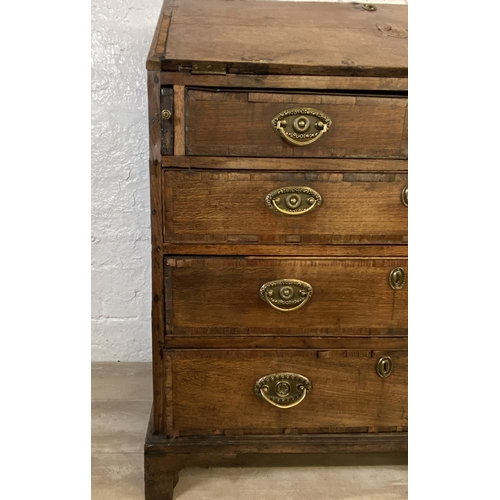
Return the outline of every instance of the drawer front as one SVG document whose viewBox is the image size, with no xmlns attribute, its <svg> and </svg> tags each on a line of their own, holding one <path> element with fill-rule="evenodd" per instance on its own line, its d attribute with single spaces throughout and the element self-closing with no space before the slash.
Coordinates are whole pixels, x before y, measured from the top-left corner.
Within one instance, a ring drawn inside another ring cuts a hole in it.
<svg viewBox="0 0 500 500">
<path fill-rule="evenodd" d="M 360 258 L 356 259 L 330 258 L 302 259 L 236 257 L 202 258 L 166 258 L 166 334 L 189 335 L 357 335 L 405 335 L 407 331 L 407 259 Z"/>
<path fill-rule="evenodd" d="M 170 435 L 243 434 L 366 432 L 402 431 L 407 429 L 407 351 L 369 351 L 343 350 L 335 351 L 297 350 L 221 351 L 217 350 L 179 351 L 165 352 L 167 367 L 167 404 L 171 409 L 167 416 L 167 428 Z M 256 387 L 256 381 L 275 374 L 275 380 L 265 381 Z M 305 378 L 309 383 L 305 393 L 300 390 Z M 376 367 L 386 365 L 384 372 Z M 268 401 L 285 407 L 278 408 Z M 261 389 L 266 394 L 267 400 L 262 396 Z"/>
<path fill-rule="evenodd" d="M 188 90 L 186 102 L 186 155 L 197 155 L 295 157 L 359 158 L 387 158 L 402 159 L 407 158 L 407 97 L 382 97 L 360 96 L 249 92 Z M 308 137 L 303 142 L 311 142 L 306 145 L 297 145 L 301 137 Z M 328 131 L 324 132 L 323 124 L 328 126 Z"/>
<path fill-rule="evenodd" d="M 341 173 L 315 173 L 221 172 L 169 169 L 163 172 L 165 220 L 164 235 L 166 242 L 181 243 L 296 243 L 323 244 L 346 243 L 407 243 L 408 210 L 401 197 L 407 183 L 407 174 Z"/>
</svg>

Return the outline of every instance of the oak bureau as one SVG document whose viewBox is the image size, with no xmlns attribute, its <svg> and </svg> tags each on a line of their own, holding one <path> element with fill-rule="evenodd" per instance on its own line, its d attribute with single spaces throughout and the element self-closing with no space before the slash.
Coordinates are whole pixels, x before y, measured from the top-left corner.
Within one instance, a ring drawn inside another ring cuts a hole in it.
<svg viewBox="0 0 500 500">
<path fill-rule="evenodd" d="M 202 0 L 165 0 L 147 61 L 149 110 L 152 243 L 152 325 L 154 402 L 145 444 L 145 488 L 147 500 L 171 499 L 179 470 L 186 466 L 230 464 L 247 453 L 300 453 L 405 451 L 407 447 L 407 225 L 408 211 L 407 142 L 407 6 L 306 2 Z"/>
</svg>

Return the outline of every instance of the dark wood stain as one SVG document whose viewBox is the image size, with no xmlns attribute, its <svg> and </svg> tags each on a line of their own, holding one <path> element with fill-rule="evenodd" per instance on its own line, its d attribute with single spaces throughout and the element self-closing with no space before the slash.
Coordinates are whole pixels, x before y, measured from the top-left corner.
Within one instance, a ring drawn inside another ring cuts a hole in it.
<svg viewBox="0 0 500 500">
<path fill-rule="evenodd" d="M 232 465 L 248 454 L 328 453 L 333 452 L 405 452 L 407 448 L 408 283 L 399 291 L 389 286 L 389 274 L 396 266 L 408 270 L 408 209 L 401 203 L 401 191 L 408 181 L 407 39 L 391 37 L 376 28 L 377 23 L 407 30 L 407 6 L 379 5 L 374 13 L 362 9 L 360 4 L 202 0 L 164 0 L 147 61 L 148 74 L 151 206 L 153 406 L 145 443 L 145 500 L 171 500 L 182 467 Z M 304 147 L 292 147 L 271 129 L 271 119 L 282 110 L 295 106 L 314 107 L 331 117 L 332 128 L 316 142 Z M 260 377 L 277 372 L 296 372 L 310 379 L 313 389 L 298 406 L 287 409 L 276 409 L 254 393 L 253 386 Z M 303 307 L 290 313 L 277 311 L 259 297 L 262 284 L 276 279 L 298 279 L 310 283 L 315 293 Z M 311 213 L 290 217 L 270 211 L 264 203 L 265 195 L 279 187 L 307 186 L 321 193 L 323 204 Z M 192 75 L 193 64 L 210 61 L 224 64 L 227 75 Z M 388 378 L 380 378 L 375 369 L 380 356 L 391 356 L 394 369 Z M 170 109 L 172 118 L 162 119 L 161 110 Z"/>
</svg>

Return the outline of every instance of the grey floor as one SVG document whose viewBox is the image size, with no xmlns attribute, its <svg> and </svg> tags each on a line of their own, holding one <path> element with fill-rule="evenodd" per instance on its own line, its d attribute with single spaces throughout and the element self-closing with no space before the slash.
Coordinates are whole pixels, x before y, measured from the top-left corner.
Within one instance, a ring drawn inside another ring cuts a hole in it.
<svg viewBox="0 0 500 500">
<path fill-rule="evenodd" d="M 188 468 L 181 470 L 179 482 L 174 491 L 174 500 L 375 500 L 404 500 L 408 499 L 406 455 L 400 454 L 384 455 L 380 454 L 291 456 L 267 456 L 248 457 L 244 467 L 222 468 Z M 92 363 L 92 500 L 144 500 L 142 451 L 152 398 L 150 363 Z"/>
</svg>

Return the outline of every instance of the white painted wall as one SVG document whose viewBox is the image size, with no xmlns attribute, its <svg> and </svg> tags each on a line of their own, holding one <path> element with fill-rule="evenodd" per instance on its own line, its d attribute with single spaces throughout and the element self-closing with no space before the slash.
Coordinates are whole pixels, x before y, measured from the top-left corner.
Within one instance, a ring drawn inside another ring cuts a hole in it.
<svg viewBox="0 0 500 500">
<path fill-rule="evenodd" d="M 146 78 L 145 61 L 163 0 L 92 0 L 92 322 L 92 360 L 146 361 L 150 359 L 150 286 L 150 234 Z"/>
<path fill-rule="evenodd" d="M 150 340 L 150 304 L 151 298 L 150 237 L 147 108 L 145 60 L 163 0 L 92 0 L 92 361 L 146 361 L 151 359 Z M 406 0 L 375 0 L 370 3 L 407 4 Z"/>
</svg>

